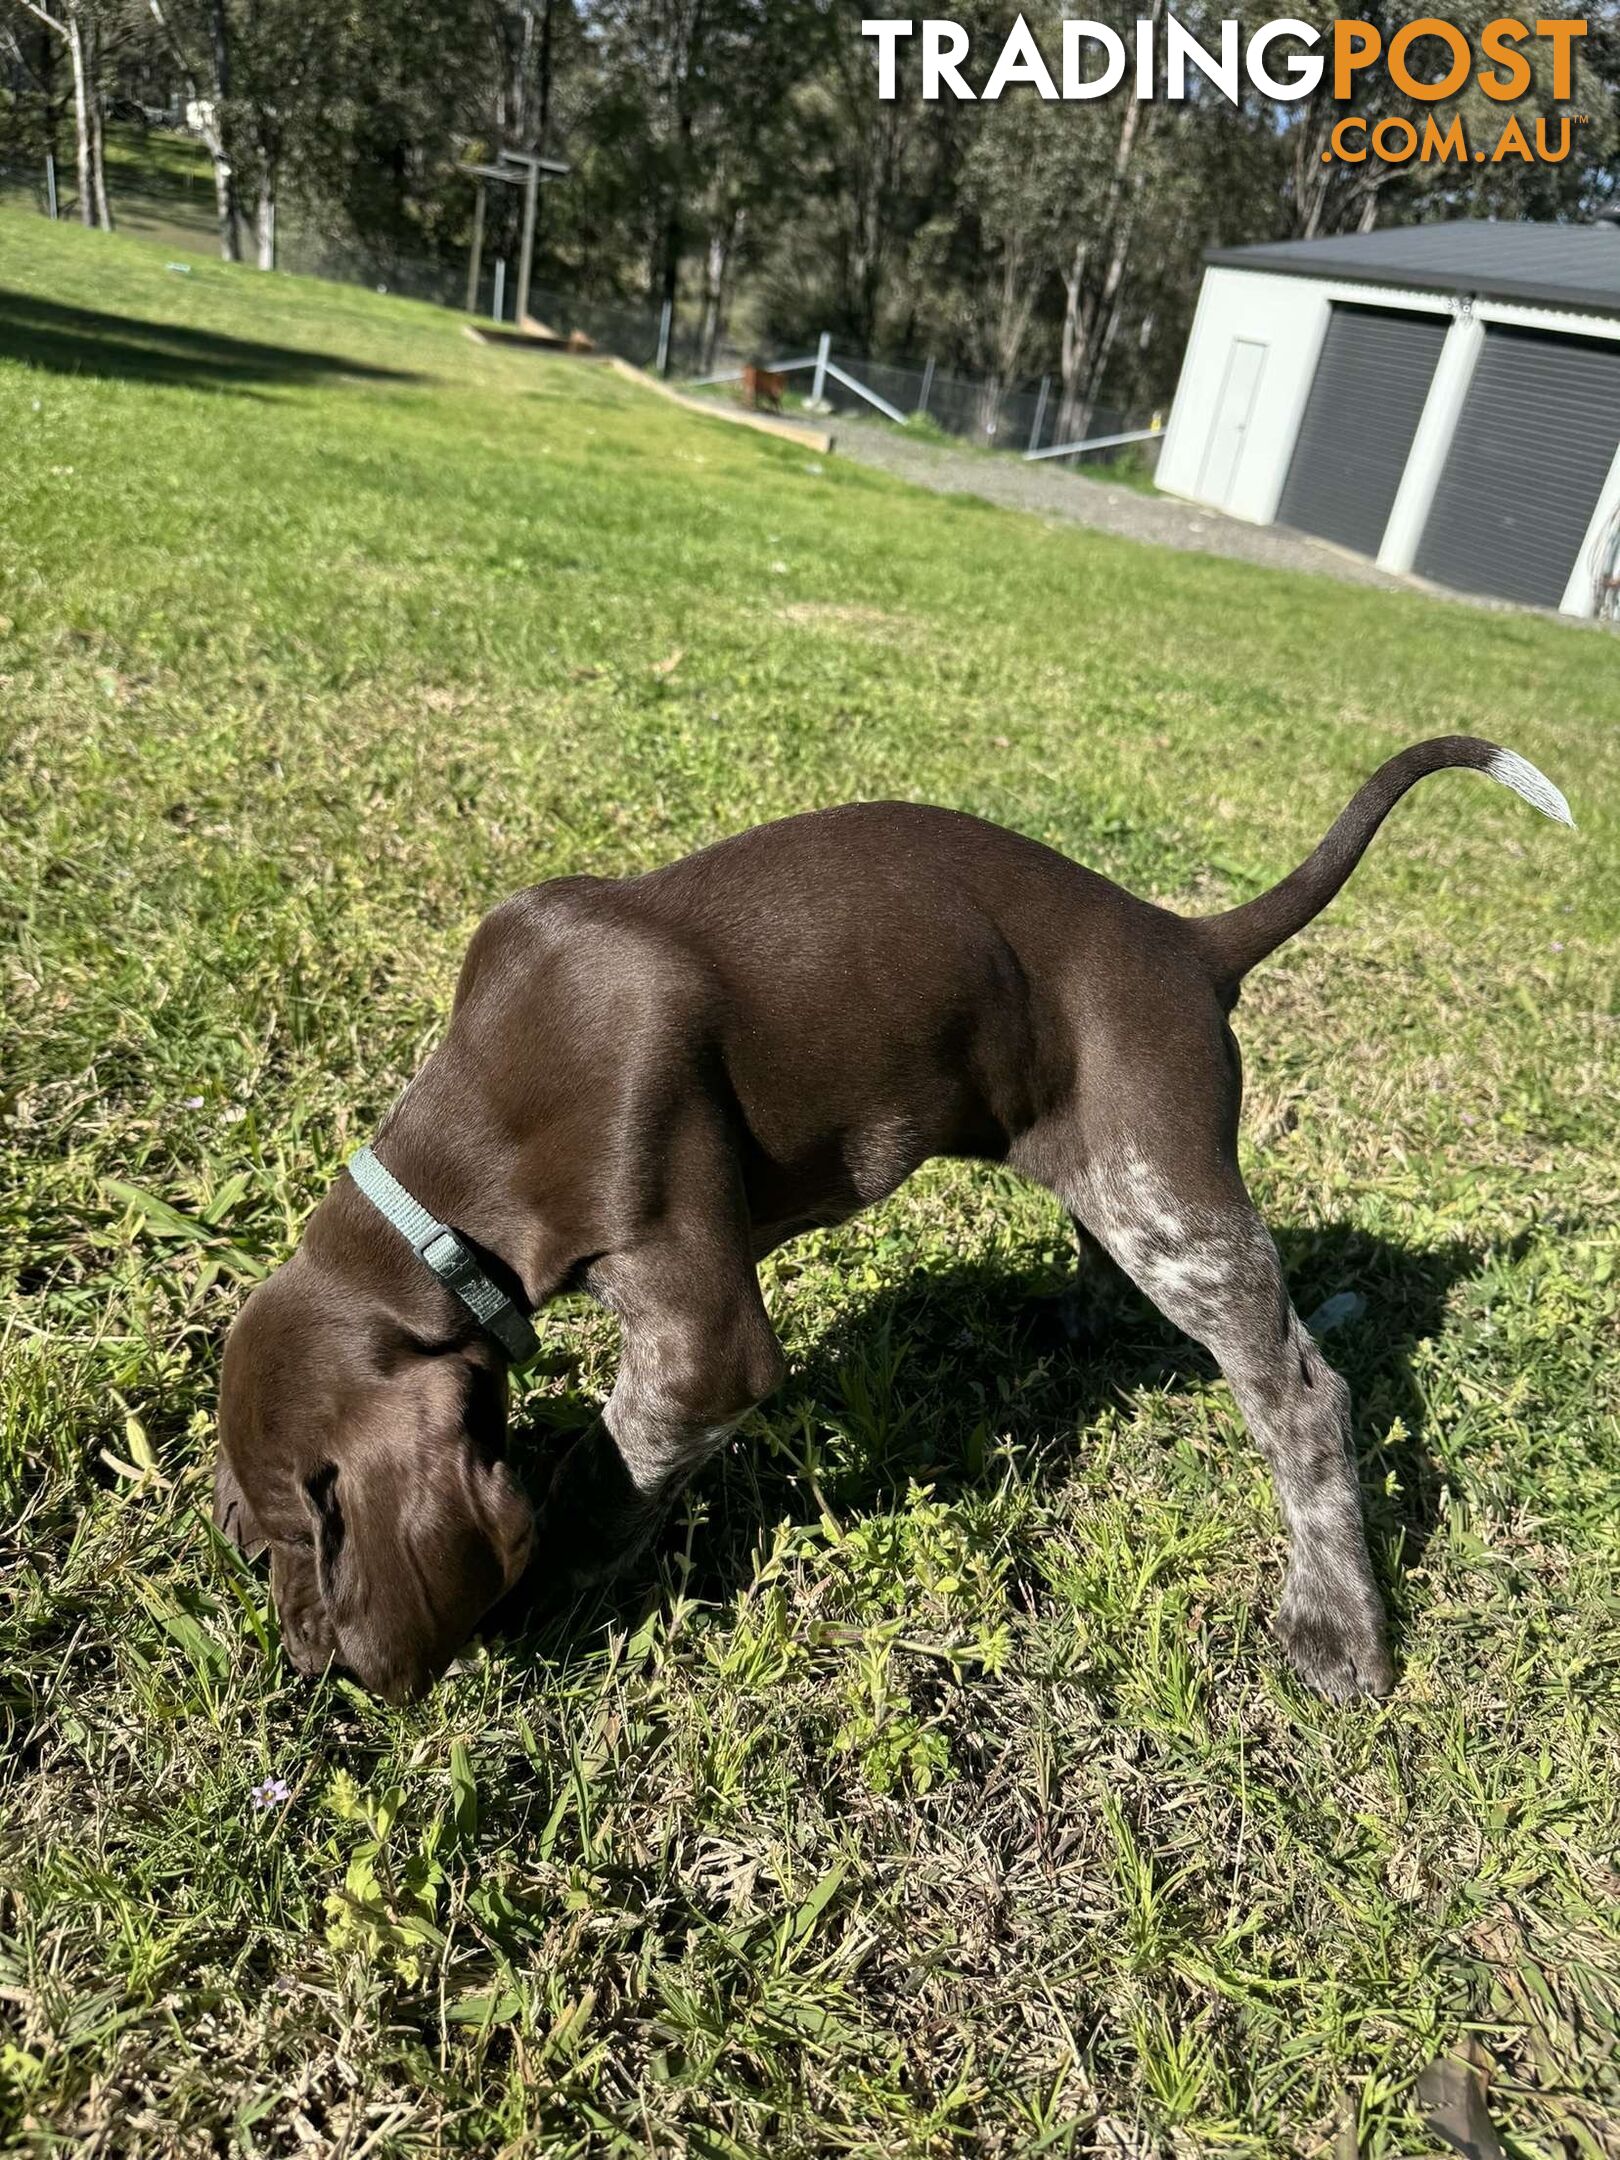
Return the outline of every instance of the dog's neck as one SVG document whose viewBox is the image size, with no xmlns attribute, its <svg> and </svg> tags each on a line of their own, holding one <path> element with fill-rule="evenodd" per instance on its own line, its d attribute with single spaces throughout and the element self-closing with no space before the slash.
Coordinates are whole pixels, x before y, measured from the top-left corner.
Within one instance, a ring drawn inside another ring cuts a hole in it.
<svg viewBox="0 0 1620 2160">
<path fill-rule="evenodd" d="M 464 1053 L 448 1040 L 431 1054 L 383 1122 L 376 1137 L 381 1159 L 411 1195 L 473 1246 L 497 1282 L 532 1314 L 554 1286 L 547 1281 L 549 1240 L 536 1193 L 525 1191 L 525 1149 L 512 1147 L 510 1134 L 498 1126 L 485 1089 Z"/>
</svg>

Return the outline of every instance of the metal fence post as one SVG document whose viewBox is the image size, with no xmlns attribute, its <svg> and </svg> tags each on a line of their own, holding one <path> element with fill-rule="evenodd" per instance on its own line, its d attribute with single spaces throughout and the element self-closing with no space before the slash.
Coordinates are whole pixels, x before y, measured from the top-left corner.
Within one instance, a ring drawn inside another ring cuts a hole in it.
<svg viewBox="0 0 1620 2160">
<path fill-rule="evenodd" d="M 931 353 L 926 359 L 921 392 L 916 412 L 920 415 L 926 415 L 935 372 L 935 359 Z"/>
<path fill-rule="evenodd" d="M 492 303 L 492 314 L 495 321 L 500 322 L 504 320 L 504 300 L 506 276 L 506 258 L 498 258 L 495 264 Z"/>
<path fill-rule="evenodd" d="M 810 402 L 814 408 L 823 404 L 827 368 L 830 355 L 830 334 L 824 331 L 820 336 Z"/>
<path fill-rule="evenodd" d="M 1043 375 L 1040 384 L 1034 418 L 1027 447 L 1031 451 L 1038 448 L 1040 435 L 1050 390 L 1050 375 Z"/>
<path fill-rule="evenodd" d="M 48 150 L 45 157 L 48 212 L 51 221 L 56 221 L 58 217 L 58 203 L 56 174 L 54 154 Z"/>
<path fill-rule="evenodd" d="M 655 366 L 657 374 L 661 377 L 667 376 L 672 324 L 673 302 L 667 297 L 662 304 Z"/>
</svg>

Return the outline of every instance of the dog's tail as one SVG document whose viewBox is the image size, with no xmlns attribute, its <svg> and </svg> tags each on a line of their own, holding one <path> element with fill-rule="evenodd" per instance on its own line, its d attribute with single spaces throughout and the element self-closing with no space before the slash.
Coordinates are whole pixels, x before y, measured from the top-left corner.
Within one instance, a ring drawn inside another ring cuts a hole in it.
<svg viewBox="0 0 1620 2160">
<path fill-rule="evenodd" d="M 1391 808 L 1420 778 L 1439 770 L 1458 766 L 1481 771 L 1510 788 L 1547 816 L 1574 826 L 1565 796 L 1534 766 L 1513 752 L 1471 736 L 1446 736 L 1417 743 L 1388 760 L 1363 784 L 1312 854 L 1297 868 L 1269 891 L 1227 913 L 1200 920 L 1196 927 L 1220 981 L 1235 985 L 1250 969 L 1319 914 L 1341 889 Z"/>
</svg>

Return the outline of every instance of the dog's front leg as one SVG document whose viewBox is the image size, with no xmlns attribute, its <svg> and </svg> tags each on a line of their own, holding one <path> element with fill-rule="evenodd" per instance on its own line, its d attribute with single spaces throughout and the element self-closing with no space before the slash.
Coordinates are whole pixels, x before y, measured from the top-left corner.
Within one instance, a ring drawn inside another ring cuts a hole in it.
<svg viewBox="0 0 1620 2160">
<path fill-rule="evenodd" d="M 536 1565 L 575 1589 L 606 1578 L 627 1566 L 646 1545 L 681 1487 L 750 1410 L 779 1384 L 785 1364 L 761 1301 L 754 1265 L 740 1245 L 648 1248 L 596 1264 L 590 1286 L 621 1318 L 624 1332 L 619 1375 L 603 1416 L 561 1461 L 543 1509 L 535 1541 Z"/>
<path fill-rule="evenodd" d="M 1082 1352 L 1103 1346 L 1109 1330 L 1097 1311 L 1099 1297 L 1106 1294 L 1111 1276 L 1117 1281 L 1119 1273 L 1105 1249 L 1076 1216 L 1068 1217 L 1076 1248 L 1075 1271 L 1069 1287 L 1059 1292 L 1039 1295 L 1029 1301 L 1027 1310 L 1038 1344 Z"/>
</svg>

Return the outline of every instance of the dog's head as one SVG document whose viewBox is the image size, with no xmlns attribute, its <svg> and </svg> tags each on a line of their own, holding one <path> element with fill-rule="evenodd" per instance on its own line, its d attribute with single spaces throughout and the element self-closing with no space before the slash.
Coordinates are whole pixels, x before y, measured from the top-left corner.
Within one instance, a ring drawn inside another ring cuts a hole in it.
<svg viewBox="0 0 1620 2160">
<path fill-rule="evenodd" d="M 445 1296 L 402 1244 L 365 1265 L 356 1247 L 376 1239 L 350 1222 L 348 1237 L 309 1238 L 290 1262 L 254 1290 L 231 1331 L 224 1358 L 214 1520 L 246 1550 L 270 1546 L 272 1585 L 287 1652 L 300 1672 L 317 1673 L 334 1660 L 387 1700 L 404 1701 L 438 1677 L 484 1614 L 523 1573 L 532 1534 L 532 1510 L 503 1459 L 507 1375 L 495 1352 L 457 1321 L 446 1335 Z"/>
</svg>

